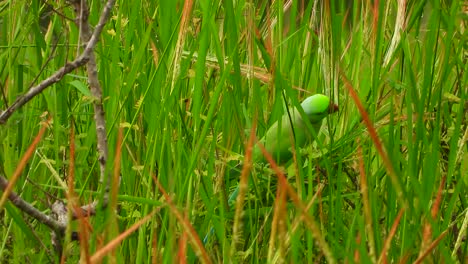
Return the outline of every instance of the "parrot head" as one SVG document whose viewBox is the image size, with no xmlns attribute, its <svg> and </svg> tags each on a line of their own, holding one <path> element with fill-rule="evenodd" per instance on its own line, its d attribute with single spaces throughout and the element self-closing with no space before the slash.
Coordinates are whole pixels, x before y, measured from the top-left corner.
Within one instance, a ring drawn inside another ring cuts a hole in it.
<svg viewBox="0 0 468 264">
<path fill-rule="evenodd" d="M 327 116 L 327 115 L 338 111 L 338 106 L 335 104 L 330 102 L 330 98 L 322 94 L 315 94 L 305 99 L 301 104 L 302 107 L 305 113 L 308 117 L 311 123 L 316 123 L 320 121 Z"/>
</svg>

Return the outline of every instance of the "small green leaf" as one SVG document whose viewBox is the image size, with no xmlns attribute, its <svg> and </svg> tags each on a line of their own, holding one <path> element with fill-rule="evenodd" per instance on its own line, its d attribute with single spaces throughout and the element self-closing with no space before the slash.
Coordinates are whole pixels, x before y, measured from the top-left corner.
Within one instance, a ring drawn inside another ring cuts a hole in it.
<svg viewBox="0 0 468 264">
<path fill-rule="evenodd" d="M 78 80 L 75 80 L 68 83 L 74 87 L 85 96 L 88 97 L 92 97 L 92 95 L 87 85 L 84 83 Z"/>
</svg>

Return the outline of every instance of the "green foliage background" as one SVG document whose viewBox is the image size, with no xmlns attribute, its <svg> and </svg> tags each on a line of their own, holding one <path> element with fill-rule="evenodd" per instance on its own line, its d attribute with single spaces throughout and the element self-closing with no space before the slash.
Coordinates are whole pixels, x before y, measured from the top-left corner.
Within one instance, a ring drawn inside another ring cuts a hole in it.
<svg viewBox="0 0 468 264">
<path fill-rule="evenodd" d="M 387 260 L 412 262 L 440 235 L 447 232 L 426 258 L 427 263 L 466 261 L 468 249 L 465 234 L 460 247 L 456 247 L 468 206 L 467 90 L 467 3 L 461 1 L 293 1 L 288 12 L 283 12 L 283 1 L 195 1 L 185 28 L 180 29 L 185 1 L 118 1 L 96 49 L 100 80 L 103 88 L 109 147 L 108 170 L 112 173 L 118 128 L 125 127 L 117 216 L 107 211 L 90 219 L 93 228 L 89 244 L 92 253 L 157 207 L 159 213 L 120 244 L 114 256 L 118 263 L 176 262 L 182 260 L 175 252 L 181 251 L 187 229 L 175 216 L 153 183 L 152 175 L 156 176 L 202 240 L 213 225 L 216 231 L 204 245 L 213 262 L 325 262 L 324 255 L 292 202 L 280 216 L 283 222 L 278 232 L 273 224 L 276 175 L 268 170 L 257 169 L 253 173 L 243 217 L 239 243 L 232 246 L 233 212 L 225 207 L 227 193 L 235 187 L 240 177 L 231 171 L 243 158 L 250 128 L 256 123 L 258 136 L 284 113 L 284 105 L 295 105 L 310 94 L 325 93 L 341 106 L 339 113 L 328 118 L 316 143 L 302 151 L 297 162 L 288 168 L 289 181 L 305 204 L 311 203 L 308 214 L 317 221 L 334 258 L 339 262 L 377 262 L 400 209 L 407 205 L 387 252 Z M 64 199 L 65 192 L 52 175 L 67 179 L 70 129 L 72 121 L 76 132 L 76 186 L 83 204 L 99 198 L 96 140 L 92 103 L 85 70 L 80 68 L 35 98 L 0 127 L 0 173 L 9 177 L 37 133 L 46 111 L 54 120 L 14 190 L 46 213 L 53 196 Z M 74 14 L 66 1 L 34 1 L 0 1 L 0 107 L 2 111 L 20 95 L 80 54 L 79 31 L 73 22 Z M 9 204 L 1 215 L 0 236 L 0 259 L 12 263 L 53 261 L 49 230 Z M 355 104 L 345 87 L 344 76 L 349 79 L 368 113 L 396 173 L 402 193 L 391 180 Z M 363 161 L 371 214 L 366 218 L 360 186 L 359 164 Z M 102 9 L 102 1 L 90 1 L 90 22 L 95 25 Z M 79 257 L 79 243 L 71 241 L 66 250 L 71 263 Z M 198 262 L 197 246 L 190 243 L 184 255 L 190 263 Z M 440 200 L 436 216 L 431 215 L 442 180 Z M 425 226 L 430 226 L 429 237 L 425 236 Z"/>
</svg>

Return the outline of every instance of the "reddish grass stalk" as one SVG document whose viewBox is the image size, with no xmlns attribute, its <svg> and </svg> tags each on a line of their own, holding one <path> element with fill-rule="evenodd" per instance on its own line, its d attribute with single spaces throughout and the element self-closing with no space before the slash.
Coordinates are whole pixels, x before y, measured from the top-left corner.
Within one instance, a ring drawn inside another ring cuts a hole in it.
<svg viewBox="0 0 468 264">
<path fill-rule="evenodd" d="M 186 255 L 187 249 L 187 233 L 184 229 L 181 236 L 179 239 L 179 249 L 177 255 L 178 255 L 177 262 L 178 263 L 183 264 L 187 263 Z M 188 222 L 187 214 L 185 212 L 185 215 L 184 220 Z"/>
<path fill-rule="evenodd" d="M 286 192 L 281 185 L 278 185 L 276 197 L 274 205 L 274 212 L 272 221 L 271 226 L 271 230 L 269 243 L 268 256 L 267 258 L 270 263 L 274 260 L 275 246 L 275 238 L 277 238 L 279 243 L 278 244 L 281 250 L 283 248 L 282 244 L 286 242 L 285 236 L 284 225 L 284 220 L 280 219 L 286 217 L 286 210 L 285 206 L 286 202 Z M 279 261 L 282 262 L 284 261 Z"/>
<path fill-rule="evenodd" d="M 373 11 L 373 31 L 374 41 L 376 40 L 377 36 L 376 37 L 378 24 L 379 16 L 379 0 L 377 0 L 374 2 Z"/>
<path fill-rule="evenodd" d="M 360 253 L 358 249 L 359 248 L 355 249 L 354 254 L 354 259 L 353 259 L 355 263 L 360 263 Z M 360 234 L 357 234 L 356 241 L 356 243 L 359 247 L 361 243 L 361 238 Z"/>
<path fill-rule="evenodd" d="M 426 256 L 428 256 L 430 253 L 439 243 L 447 234 L 449 230 L 447 229 L 438 236 L 426 249 L 418 258 L 414 263 L 415 264 L 423 263 L 422 262 Z"/>
<path fill-rule="evenodd" d="M 280 257 L 279 261 L 284 262 L 285 249 L 287 248 L 287 241 L 289 240 L 287 235 L 286 228 L 286 220 L 287 216 L 286 201 L 287 194 L 285 189 L 283 189 L 280 184 L 280 186 L 278 186 L 278 195 L 276 201 L 275 201 L 277 209 L 278 219 L 278 242 Z"/>
<path fill-rule="evenodd" d="M 164 197 L 170 209 L 173 214 L 181 224 L 185 230 L 189 237 L 191 243 L 195 252 L 201 260 L 202 263 L 206 263 L 208 264 L 212 263 L 212 262 L 198 235 L 195 230 L 191 224 L 182 214 L 173 203 L 171 198 L 162 186 L 159 181 L 154 174 L 152 176 L 155 183 L 160 191 Z"/>
<path fill-rule="evenodd" d="M 432 233 L 432 227 L 430 222 L 426 220 L 424 224 L 423 231 L 423 237 L 419 254 L 420 258 L 424 253 L 428 246 L 429 241 L 431 241 Z M 436 217 L 438 213 L 442 199 L 442 191 L 445 184 L 445 175 L 441 180 L 436 197 L 431 209 L 431 216 L 432 220 L 436 220 Z"/>
<path fill-rule="evenodd" d="M 376 130 L 371 121 L 355 90 L 350 82 L 341 71 L 341 77 L 350 95 L 354 101 L 362 117 L 363 121 L 367 128 L 370 136 L 379 154 L 382 159 L 392 183 L 396 190 L 397 195 L 400 200 L 405 208 L 408 206 L 406 199 L 403 195 L 403 191 L 393 166 L 377 134 Z"/>
<path fill-rule="evenodd" d="M 89 222 L 86 220 L 80 207 L 79 200 L 76 195 L 74 190 L 75 176 L 75 159 L 76 155 L 75 152 L 76 148 L 75 143 L 75 131 L 74 127 L 73 122 L 71 122 L 70 133 L 70 147 L 68 175 L 68 189 L 67 193 L 68 207 L 68 219 L 72 219 L 73 214 L 75 214 L 80 222 L 79 226 L 80 254 L 80 258 L 86 262 L 84 263 L 90 263 L 89 245 L 88 243 L 89 239 L 89 235 L 88 228 L 85 228 L 90 226 Z M 62 254 L 62 263 L 65 263 L 66 257 L 67 256 L 66 251 L 67 247 L 64 247 L 64 251 Z M 70 226 L 70 221 L 67 228 L 69 232 Z"/>
<path fill-rule="evenodd" d="M 113 256 L 115 255 L 115 251 L 119 244 L 132 233 L 137 230 L 140 226 L 149 221 L 157 211 L 156 209 L 149 214 L 140 220 L 128 229 L 123 232 L 104 246 L 94 253 L 94 255 L 90 257 L 90 262 L 86 263 L 92 263 L 101 262 L 102 258 L 107 255 L 111 254 Z M 113 177 L 111 188 L 111 194 L 110 209 L 114 211 L 117 206 L 117 195 L 119 186 L 119 182 L 121 162 L 121 158 L 123 137 L 123 128 L 120 128 L 118 133 L 116 154 L 114 162 L 114 166 Z M 81 221 L 85 221 L 85 217 L 80 217 Z M 82 230 L 81 232 L 87 234 L 86 230 Z M 79 226 L 87 226 L 83 224 Z M 87 236 L 84 240 L 88 240 Z M 80 240 L 83 241 L 83 240 L 80 236 Z M 81 213 L 81 210 L 78 212 Z"/>
<path fill-rule="evenodd" d="M 112 179 L 112 183 L 106 183 L 106 185 L 110 185 L 110 199 L 109 208 L 111 213 L 110 215 L 109 224 L 107 230 L 108 230 L 107 234 L 114 234 L 115 230 L 118 234 L 118 228 L 117 221 L 115 213 L 117 210 L 117 199 L 120 182 L 121 164 L 122 149 L 123 139 L 123 129 L 121 126 L 118 131 L 118 135 L 116 144 L 117 146 L 115 154 L 113 170 Z M 110 260 L 110 262 L 114 262 L 116 253 L 117 245 L 111 250 L 110 255 L 113 259 Z"/>
<path fill-rule="evenodd" d="M 445 184 L 446 178 L 447 177 L 443 176 L 439 186 L 437 195 L 434 203 L 431 209 L 431 215 L 433 219 L 435 219 L 437 215 L 440 208 L 440 205 L 442 201 L 442 192 Z"/>
<path fill-rule="evenodd" d="M 367 181 L 365 172 L 363 156 L 361 147 L 359 143 L 359 137 L 357 145 L 358 144 L 357 153 L 359 161 L 360 183 L 361 192 L 363 204 L 364 213 L 366 225 L 365 227 L 367 231 L 368 245 L 370 250 L 369 254 L 371 258 L 374 263 L 376 262 L 376 258 L 375 239 L 373 229 L 372 217 L 369 198 Z"/>
<path fill-rule="evenodd" d="M 163 262 L 159 259 L 158 248 L 158 243 L 157 230 L 153 230 L 152 247 L 152 264 L 162 263 Z"/>
<path fill-rule="evenodd" d="M 266 150 L 262 144 L 257 143 L 266 159 L 270 163 L 272 168 L 275 172 L 278 177 L 278 184 L 278 188 L 284 188 L 287 192 L 294 203 L 301 213 L 307 226 L 308 226 L 311 231 L 313 236 L 316 240 L 320 248 L 324 254 L 326 258 L 328 263 L 336 263 L 336 262 L 327 243 L 322 235 L 319 227 L 313 218 L 309 216 L 305 206 L 304 206 L 299 197 L 288 183 L 286 178 L 283 172 L 279 168 L 275 162 L 272 157 Z"/>
<path fill-rule="evenodd" d="M 174 80 L 178 79 L 176 77 L 179 73 L 179 68 L 180 60 L 184 45 L 186 37 L 187 27 L 188 29 L 190 19 L 190 15 L 192 11 L 193 5 L 193 0 L 185 0 L 184 3 L 180 25 L 177 42 L 176 44 L 174 61 L 173 65 L 175 65 L 173 80 Z M 171 87 L 171 93 L 172 91 L 172 87 Z"/>
<path fill-rule="evenodd" d="M 236 245 L 239 239 L 240 233 L 240 228 L 242 224 L 241 214 L 242 214 L 245 197 L 248 187 L 248 177 L 251 169 L 252 163 L 252 149 L 254 144 L 255 138 L 256 122 L 254 122 L 250 133 L 249 140 L 246 147 L 246 154 L 244 160 L 244 164 L 241 173 L 239 185 L 239 193 L 236 198 L 236 203 L 234 219 L 233 228 L 233 238 L 231 246 L 231 257 L 234 257 Z"/>
<path fill-rule="evenodd" d="M 114 211 L 117 209 L 117 198 L 119 186 L 121 167 L 122 146 L 123 144 L 123 129 L 121 126 L 118 132 L 117 145 L 117 147 L 114 162 L 114 166 L 113 177 L 111 185 L 111 186 L 110 209 Z"/>
<path fill-rule="evenodd" d="M 403 216 L 404 210 L 404 208 L 401 208 L 392 226 L 389 234 L 386 240 L 385 241 L 378 263 L 387 263 L 387 258 L 388 250 L 390 247 L 391 242 L 395 234 L 400 221 L 402 216 Z"/>
<path fill-rule="evenodd" d="M 96 252 L 94 254 L 91 258 L 91 262 L 88 263 L 100 263 L 103 258 L 108 254 L 114 250 L 121 242 L 135 231 L 142 225 L 149 221 L 155 214 L 158 210 L 153 210 L 152 212 L 137 222 L 132 226 L 128 229 L 123 232 L 113 240 L 111 241 Z"/>
<path fill-rule="evenodd" d="M 0 200 L 0 212 L 3 208 L 5 203 L 13 189 L 17 181 L 21 175 L 27 163 L 33 154 L 36 148 L 47 128 L 51 119 L 50 117 L 46 122 L 42 122 L 42 126 L 37 135 L 34 139 L 32 144 L 30 145 L 18 164 L 18 165 L 12 176 L 9 180 L 8 184 L 4 190 L 3 194 Z"/>
<path fill-rule="evenodd" d="M 81 209 L 78 205 L 74 204 L 73 207 L 76 212 L 79 222 L 80 220 L 79 229 L 80 253 L 80 257 L 83 262 L 83 259 L 85 263 L 91 263 L 91 257 L 89 253 L 89 243 L 88 243 L 90 235 L 88 231 L 92 229 L 90 224 L 88 220 L 90 218 L 86 218 Z"/>
</svg>

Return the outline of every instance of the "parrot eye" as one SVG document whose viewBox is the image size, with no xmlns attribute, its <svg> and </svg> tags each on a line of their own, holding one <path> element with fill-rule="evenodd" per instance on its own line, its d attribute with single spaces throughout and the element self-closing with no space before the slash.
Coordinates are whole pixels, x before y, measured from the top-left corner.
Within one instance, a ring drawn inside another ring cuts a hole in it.
<svg viewBox="0 0 468 264">
<path fill-rule="evenodd" d="M 328 112 L 330 114 L 337 112 L 339 110 L 339 106 L 336 104 L 333 103 L 329 105 Z"/>
</svg>

